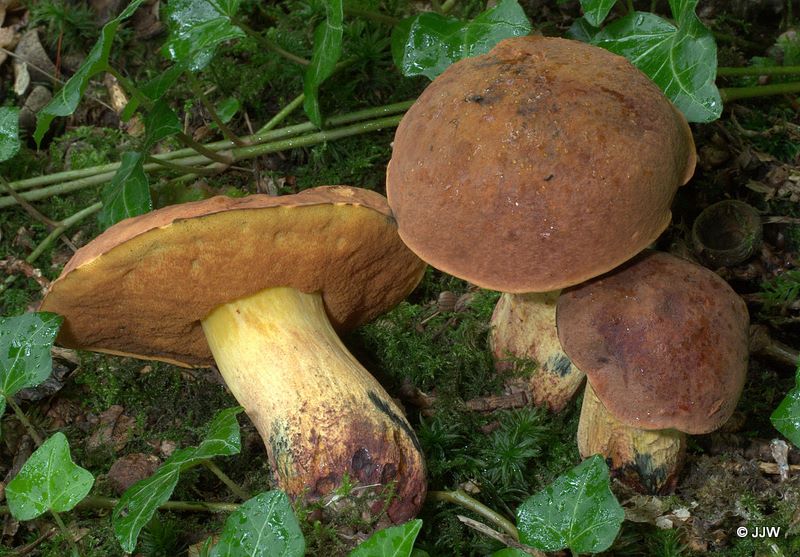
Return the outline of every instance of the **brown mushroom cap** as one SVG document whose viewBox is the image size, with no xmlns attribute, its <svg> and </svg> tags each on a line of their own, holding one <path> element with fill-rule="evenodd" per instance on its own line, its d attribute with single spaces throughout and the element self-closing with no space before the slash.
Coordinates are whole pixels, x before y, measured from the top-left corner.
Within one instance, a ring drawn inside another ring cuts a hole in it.
<svg viewBox="0 0 800 557">
<path fill-rule="evenodd" d="M 425 265 L 402 244 L 385 198 L 375 192 L 339 186 L 314 188 L 295 195 L 278 197 L 255 195 L 242 198 L 216 197 L 202 201 L 172 206 L 117 223 L 77 252 L 46 295 L 40 309 L 59 313 L 66 318 L 57 340 L 63 345 L 168 362 L 185 366 L 209 365 L 214 362 L 199 321 L 216 307 L 274 286 L 289 286 L 308 293 L 321 291 L 328 315 L 336 330 L 347 330 L 373 319 L 405 298 L 421 279 Z"/>
<path fill-rule="evenodd" d="M 488 54 L 456 62 L 430 84 L 402 120 L 397 130 L 387 176 L 387 197 L 397 219 L 400 235 L 408 246 L 431 265 L 483 287 L 508 292 L 543 292 L 576 284 L 617 267 L 656 239 L 671 220 L 670 205 L 677 188 L 688 180 L 694 170 L 695 152 L 689 125 L 655 85 L 625 59 L 600 48 L 564 39 L 529 36 L 503 40 Z"/>
<path fill-rule="evenodd" d="M 748 357 L 748 312 L 745 304 L 724 280 L 710 270 L 665 253 L 646 252 L 619 269 L 563 292 L 556 307 L 559 338 L 566 353 L 576 366 L 587 374 L 588 380 L 608 411 L 625 424 L 642 429 L 675 429 L 692 434 L 706 433 L 720 427 L 732 414 L 744 386 Z"/>
</svg>

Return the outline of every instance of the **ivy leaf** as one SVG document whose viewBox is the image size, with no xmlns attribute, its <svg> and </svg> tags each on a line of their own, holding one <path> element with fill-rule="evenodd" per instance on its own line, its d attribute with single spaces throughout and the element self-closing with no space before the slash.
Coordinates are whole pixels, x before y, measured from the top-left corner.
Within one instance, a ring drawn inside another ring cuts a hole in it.
<svg viewBox="0 0 800 557">
<path fill-rule="evenodd" d="M 555 480 L 549 487 L 525 501 L 517 510 L 517 519 L 521 542 L 544 551 L 555 551 L 568 547 L 574 554 L 587 553 L 597 553 L 605 550 L 612 544 L 624 519 L 624 512 L 609 488 L 608 469 L 601 455 L 595 455 Z"/>
<path fill-rule="evenodd" d="M 530 554 L 515 548 L 504 548 L 492 554 L 491 557 L 529 557 Z"/>
<path fill-rule="evenodd" d="M 75 73 L 55 95 L 49 103 L 38 112 L 37 123 L 33 136 L 38 146 L 49 128 L 54 118 L 60 116 L 69 116 L 75 111 L 91 77 L 108 69 L 108 60 L 110 52 L 117 29 L 124 20 L 130 17 L 144 0 L 133 0 L 117 17 L 103 26 L 100 36 L 82 64 Z"/>
<path fill-rule="evenodd" d="M 71 459 L 68 442 L 61 432 L 55 434 L 46 441 L 32 454 L 12 481 L 6 486 L 5 493 L 10 512 L 18 520 L 31 520 L 49 510 L 60 512 L 69 511 L 87 495 L 94 482 L 94 478 L 90 472 L 76 465 Z"/>
<path fill-rule="evenodd" d="M 167 17 L 169 21 L 170 33 L 162 49 L 165 56 L 194 72 L 204 69 L 212 59 L 219 44 L 226 41 L 243 37 L 245 33 L 230 21 L 238 8 L 239 0 L 171 0 L 167 5 Z"/>
<path fill-rule="evenodd" d="M 315 28 L 312 58 L 304 76 L 304 110 L 310 121 L 318 127 L 322 127 L 322 117 L 319 105 L 318 93 L 321 84 L 332 75 L 342 52 L 343 20 L 343 0 L 327 0 L 325 4 L 326 12 L 326 20 Z"/>
<path fill-rule="evenodd" d="M 496 6 L 482 13 L 470 22 L 464 21 L 430 12 L 407 18 L 395 26 L 392 35 L 392 52 L 395 63 L 405 76 L 414 76 L 423 75 L 432 80 L 453 63 L 463 58 L 479 55 L 487 52 L 500 41 L 506 38 L 530 34 L 531 28 L 529 20 L 516 0 L 501 0 Z"/>
<path fill-rule="evenodd" d="M 610 24 L 594 37 L 593 44 L 624 56 L 656 83 L 690 122 L 708 122 L 716 119 L 721 115 L 722 104 L 719 92 L 715 84 L 717 61 L 716 44 L 712 34 L 701 22 L 694 11 L 698 0 L 673 0 L 669 3 L 678 26 L 651 13 L 634 12 Z"/>
<path fill-rule="evenodd" d="M 240 102 L 234 97 L 229 97 L 219 103 L 216 109 L 219 117 L 222 122 L 227 124 L 240 109 Z"/>
<path fill-rule="evenodd" d="M 146 213 L 152 209 L 152 200 L 150 194 L 148 180 L 143 168 L 144 153 L 136 152 L 125 152 L 122 156 L 120 166 L 110 182 L 101 192 L 102 209 L 98 214 L 98 221 L 103 228 L 107 228 L 124 219 Z"/>
<path fill-rule="evenodd" d="M 422 525 L 422 520 L 416 519 L 400 525 L 384 529 L 377 532 L 357 547 L 350 553 L 348 557 L 411 557 L 414 543 Z"/>
<path fill-rule="evenodd" d="M 163 72 L 146 83 L 140 88 L 140 92 L 151 100 L 156 101 L 162 97 L 170 87 L 174 84 L 187 68 L 181 64 L 175 64 L 163 71 Z M 137 97 L 132 97 L 120 115 L 121 120 L 127 122 L 132 116 L 141 103 Z"/>
<path fill-rule="evenodd" d="M 584 17 L 592 27 L 599 27 L 605 19 L 613 7 L 617 0 L 579 0 L 584 13 Z"/>
<path fill-rule="evenodd" d="M 209 553 L 209 557 L 302 557 L 305 553 L 305 540 L 286 493 L 279 491 L 271 491 L 260 494 L 244 503 L 228 517 L 218 543 Z"/>
<path fill-rule="evenodd" d="M 0 416 L 5 408 L 5 399 L 12 396 L 21 389 L 36 386 L 47 378 L 52 373 L 52 364 L 51 349 L 63 318 L 57 314 L 45 312 L 27 313 L 20 316 L 0 318 Z"/>
<path fill-rule="evenodd" d="M 599 31 L 599 27 L 594 26 L 589 23 L 585 17 L 582 17 L 575 20 L 566 33 L 566 37 L 586 43 L 591 43 Z"/>
<path fill-rule="evenodd" d="M 138 482 L 126 490 L 112 512 L 112 522 L 116 537 L 124 550 L 129 553 L 134 551 L 140 530 L 147 524 L 160 505 L 166 502 L 173 493 L 181 472 L 215 456 L 229 456 L 237 453 L 241 450 L 240 432 L 236 415 L 242 411 L 241 406 L 220 411 L 211 422 L 208 433 L 199 446 L 181 449 L 173 453 L 152 476 Z"/>
<path fill-rule="evenodd" d="M 19 109 L 15 107 L 0 107 L 0 162 L 10 159 L 18 152 L 20 147 L 19 132 Z"/>
<path fill-rule="evenodd" d="M 165 138 L 176 134 L 180 132 L 182 128 L 180 120 L 176 113 L 162 100 L 158 100 L 144 118 L 145 131 L 144 146 L 144 150 L 147 151 L 159 141 Z"/>
<path fill-rule="evenodd" d="M 796 446 L 800 448 L 800 367 L 798 367 L 796 378 L 796 387 L 788 393 L 770 417 L 771 421 L 775 428 Z"/>
</svg>

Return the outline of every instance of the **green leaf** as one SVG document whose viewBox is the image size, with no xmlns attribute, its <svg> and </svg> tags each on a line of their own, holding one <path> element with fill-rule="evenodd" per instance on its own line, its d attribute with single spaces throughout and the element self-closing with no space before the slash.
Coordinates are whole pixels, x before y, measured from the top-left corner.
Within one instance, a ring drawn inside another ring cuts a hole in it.
<svg viewBox="0 0 800 557">
<path fill-rule="evenodd" d="M 579 0 L 586 20 L 594 27 L 599 27 L 605 19 L 617 0 Z"/>
<path fill-rule="evenodd" d="M 124 219 L 146 213 L 152 209 L 152 201 L 150 193 L 148 180 L 143 168 L 144 153 L 136 152 L 125 152 L 122 156 L 120 166 L 110 182 L 101 192 L 102 209 L 98 214 L 98 221 L 103 228 L 107 228 Z"/>
<path fill-rule="evenodd" d="M 342 52 L 343 20 L 343 0 L 325 0 L 326 20 L 315 28 L 312 59 L 304 75 L 304 110 L 310 121 L 318 127 L 322 127 L 322 117 L 319 105 L 318 94 L 320 86 L 324 81 L 332 75 Z"/>
<path fill-rule="evenodd" d="M 798 367 L 796 378 L 796 387 L 789 392 L 772 414 L 770 419 L 775 428 L 796 446 L 800 448 L 800 367 Z"/>
<path fill-rule="evenodd" d="M 0 162 L 10 159 L 18 152 L 20 147 L 19 132 L 19 109 L 15 107 L 0 107 Z"/>
<path fill-rule="evenodd" d="M 608 469 L 602 457 L 597 454 L 555 480 L 548 488 L 525 501 L 517 510 L 517 519 L 521 543 L 546 551 L 555 551 L 568 547 L 574 554 L 599 552 L 608 548 L 614 540 L 624 519 L 624 511 L 610 490 Z"/>
<path fill-rule="evenodd" d="M 305 553 L 305 541 L 298 522 L 294 514 L 287 495 L 281 491 L 271 491 L 260 494 L 244 503 L 228 517 L 218 543 L 210 552 L 209 557 L 302 557 Z"/>
<path fill-rule="evenodd" d="M 131 16 L 144 0 L 133 0 L 117 17 L 103 26 L 100 36 L 82 64 L 75 73 L 53 97 L 51 101 L 38 113 L 36 129 L 33 136 L 38 146 L 49 128 L 54 118 L 58 116 L 69 116 L 75 111 L 91 77 L 108 69 L 108 60 L 114 37 L 119 26 L 124 20 Z"/>
<path fill-rule="evenodd" d="M 231 22 L 231 17 L 235 14 L 239 2 L 235 0 L 171 0 L 167 5 L 167 14 L 170 32 L 162 50 L 167 57 L 194 72 L 204 69 L 212 59 L 219 44 L 226 41 L 243 37 L 245 32 Z"/>
<path fill-rule="evenodd" d="M 165 138 L 179 133 L 182 129 L 181 123 L 177 114 L 162 100 L 158 100 L 144 118 L 145 131 L 144 146 L 144 150 L 147 151 L 159 141 Z"/>
<path fill-rule="evenodd" d="M 348 557 L 409 557 L 412 552 L 414 543 L 422 525 L 422 520 L 415 519 L 403 524 L 378 531 L 351 552 Z"/>
<path fill-rule="evenodd" d="M 240 102 L 234 97 L 228 97 L 219 104 L 216 108 L 218 115 L 222 122 L 227 124 L 240 109 Z"/>
<path fill-rule="evenodd" d="M 722 104 L 719 92 L 715 84 L 717 61 L 716 45 L 712 34 L 695 15 L 696 0 L 672 0 L 670 4 L 677 22 L 677 26 L 651 13 L 634 12 L 610 24 L 594 37 L 593 44 L 624 56 L 656 83 L 690 122 L 708 122 L 718 118 L 721 114 Z"/>
<path fill-rule="evenodd" d="M 575 20 L 566 33 L 566 37 L 586 43 L 591 43 L 600 30 L 598 27 L 593 26 L 587 21 L 585 17 L 582 17 Z"/>
<path fill-rule="evenodd" d="M 506 38 L 530 34 L 531 28 L 529 20 L 516 0 L 501 0 L 496 6 L 482 13 L 470 22 L 463 21 L 431 12 L 420 14 L 404 20 L 395 26 L 392 35 L 392 52 L 395 63 L 405 76 L 423 75 L 432 80 L 454 62 L 464 58 L 485 53 L 500 41 Z"/>
<path fill-rule="evenodd" d="M 18 520 L 30 520 L 50 510 L 61 512 L 69 511 L 87 495 L 94 482 L 94 478 L 90 472 L 78 466 L 72 461 L 68 443 L 64 434 L 58 432 L 46 441 L 32 454 L 12 481 L 6 486 L 5 493 L 11 514 Z"/>
<path fill-rule="evenodd" d="M 141 529 L 148 523 L 159 506 L 169 499 L 177 484 L 181 472 L 205 460 L 218 456 L 229 456 L 237 453 L 241 450 L 240 432 L 236 415 L 242 411 L 241 406 L 220 411 L 211 422 L 208 433 L 199 446 L 181 449 L 172 454 L 152 476 L 136 483 L 123 494 L 112 513 L 112 522 L 116 536 L 125 552 L 133 552 Z"/>
<path fill-rule="evenodd" d="M 51 374 L 52 368 L 51 348 L 63 319 L 57 314 L 45 312 L 27 313 L 20 316 L 0 318 L 0 399 L 3 403 L 0 407 L 0 416 L 5 406 L 5 397 L 10 397 L 23 388 L 36 386 L 43 381 Z"/>
</svg>

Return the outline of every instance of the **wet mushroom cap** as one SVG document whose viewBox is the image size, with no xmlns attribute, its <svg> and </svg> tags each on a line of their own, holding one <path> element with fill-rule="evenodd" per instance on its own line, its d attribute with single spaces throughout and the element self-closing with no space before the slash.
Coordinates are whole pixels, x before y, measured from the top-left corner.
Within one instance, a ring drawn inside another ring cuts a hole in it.
<svg viewBox="0 0 800 557">
<path fill-rule="evenodd" d="M 665 253 L 646 252 L 618 269 L 563 292 L 556 307 L 559 337 L 565 352 L 575 365 L 587 374 L 588 380 L 608 411 L 624 424 L 641 429 L 675 429 L 691 434 L 707 433 L 723 425 L 733 413 L 744 385 L 748 359 L 748 314 L 746 305 L 724 280 L 710 270 Z"/>
<path fill-rule="evenodd" d="M 52 286 L 40 309 L 67 317 L 58 338 L 60 345 L 168 362 L 183 366 L 211 365 L 214 361 L 199 322 L 216 307 L 272 287 L 289 286 L 306 293 L 321 292 L 329 320 L 338 331 L 349 330 L 374 318 L 403 300 L 419 281 L 425 266 L 400 240 L 385 198 L 371 191 L 341 186 L 324 186 L 289 196 L 252 195 L 244 198 L 217 197 L 197 202 L 171 206 L 116 224 L 78 251 Z"/>
<path fill-rule="evenodd" d="M 693 173 L 696 153 L 688 123 L 649 79 L 622 57 L 596 47 L 564 39 L 529 36 L 504 40 L 487 54 L 456 62 L 434 80 L 407 113 L 397 129 L 387 176 L 387 196 L 405 243 L 431 265 L 482 287 L 508 292 L 543 292 L 577 284 L 616 267 L 646 247 L 660 235 L 671 219 L 670 205 L 676 191 Z"/>
</svg>

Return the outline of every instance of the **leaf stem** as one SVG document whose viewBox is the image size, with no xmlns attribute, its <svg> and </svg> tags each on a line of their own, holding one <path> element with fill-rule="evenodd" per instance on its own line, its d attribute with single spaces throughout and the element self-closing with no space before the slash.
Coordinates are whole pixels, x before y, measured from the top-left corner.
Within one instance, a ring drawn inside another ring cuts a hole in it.
<svg viewBox="0 0 800 557">
<path fill-rule="evenodd" d="M 211 118 L 226 139 L 239 146 L 245 145 L 245 142 L 234 133 L 222 120 L 195 77 L 189 71 L 189 81 L 190 87 L 194 94 L 198 97 Z"/>
<path fill-rule="evenodd" d="M 175 135 L 182 143 L 191 149 L 204 156 L 207 158 L 223 164 L 230 164 L 235 161 L 229 157 L 222 155 L 215 151 L 208 148 L 204 145 L 197 142 L 187 134 L 183 132 L 179 132 Z"/>
<path fill-rule="evenodd" d="M 129 94 L 136 98 L 143 107 L 148 110 L 152 109 L 154 102 L 138 89 L 133 82 L 111 66 L 107 64 L 106 71 L 116 78 L 123 88 L 127 90 Z"/>
<path fill-rule="evenodd" d="M 744 99 L 767 96 L 796 93 L 800 93 L 800 82 L 791 82 L 789 83 L 783 83 L 758 86 L 727 88 L 722 88 L 719 90 L 723 103 L 727 102 Z"/>
<path fill-rule="evenodd" d="M 400 19 L 377 12 L 352 7 L 344 6 L 344 13 L 352 16 L 364 18 L 378 23 L 382 23 L 391 26 L 397 25 L 400 21 Z"/>
<path fill-rule="evenodd" d="M 58 513 L 51 509 L 50 512 L 54 519 L 56 523 L 66 538 L 70 546 L 72 551 L 73 557 L 80 557 L 80 553 L 77 545 L 71 533 L 68 529 Z"/>
<path fill-rule="evenodd" d="M 519 541 L 519 534 L 517 529 L 513 524 L 500 514 L 470 496 L 462 490 L 456 490 L 454 491 L 434 491 L 428 492 L 427 499 L 434 501 L 440 501 L 453 503 L 459 505 L 472 511 L 493 523 L 503 530 L 515 540 Z"/>
<path fill-rule="evenodd" d="M 207 459 L 202 461 L 202 464 L 216 476 L 238 497 L 243 501 L 249 500 L 251 496 L 246 492 L 216 465 L 213 461 Z"/>
<path fill-rule="evenodd" d="M 164 510 L 195 512 L 230 513 L 238 509 L 240 505 L 236 503 L 206 502 L 167 501 L 157 508 Z M 76 508 L 85 509 L 113 509 L 118 503 L 118 499 L 101 496 L 88 496 L 75 506 Z M 0 516 L 11 514 L 7 506 L 0 506 Z"/>
<path fill-rule="evenodd" d="M 5 397 L 7 403 L 13 410 L 17 418 L 27 430 L 29 434 L 38 447 L 42 445 L 43 441 L 34 427 L 22 410 L 10 396 Z"/>
<path fill-rule="evenodd" d="M 744 67 L 717 67 L 717 77 L 746 76 L 775 75 L 796 75 L 800 74 L 800 66 L 779 66 L 761 67 L 748 66 Z"/>
<path fill-rule="evenodd" d="M 290 61 L 305 66 L 309 65 L 310 61 L 304 58 L 294 54 L 284 49 L 275 42 L 253 29 L 248 25 L 237 18 L 231 18 L 231 22 L 242 29 L 245 33 L 267 49 L 272 51 Z"/>
<path fill-rule="evenodd" d="M 193 167 L 161 159 L 149 155 L 145 155 L 145 160 L 150 163 L 155 164 L 166 169 L 197 175 L 209 175 L 218 173 L 218 170 L 212 169 L 205 167 Z"/>
<path fill-rule="evenodd" d="M 457 3 L 457 0 L 446 0 L 441 6 L 440 11 L 441 13 L 446 15 L 447 14 L 454 8 L 456 3 Z"/>
</svg>

